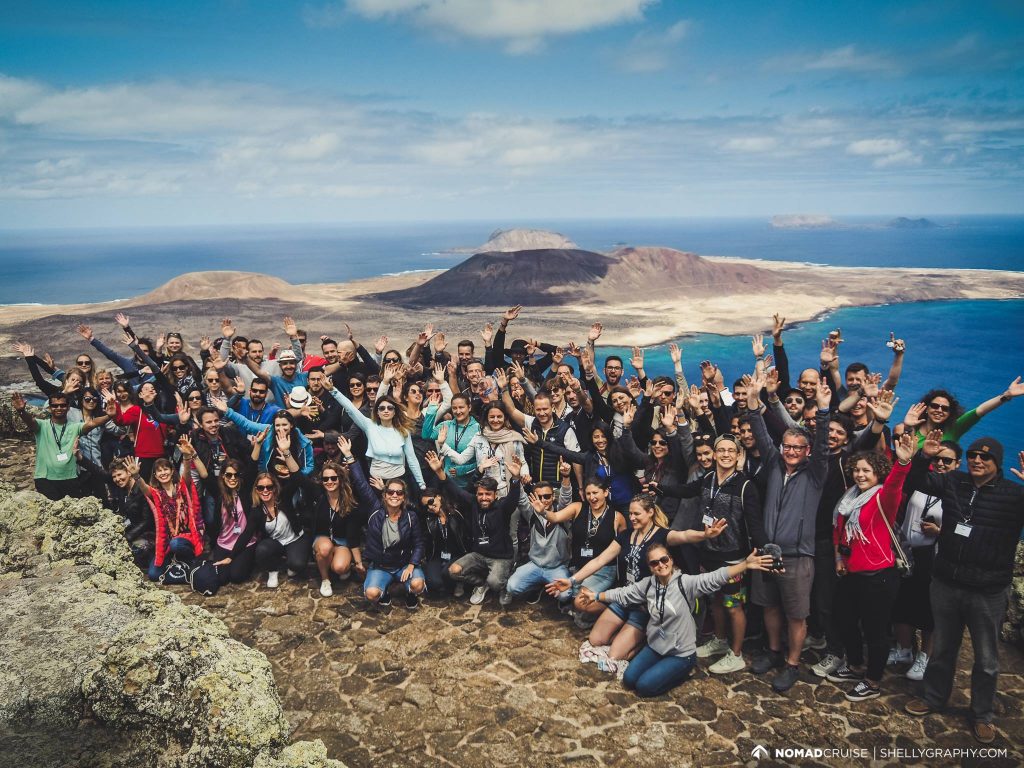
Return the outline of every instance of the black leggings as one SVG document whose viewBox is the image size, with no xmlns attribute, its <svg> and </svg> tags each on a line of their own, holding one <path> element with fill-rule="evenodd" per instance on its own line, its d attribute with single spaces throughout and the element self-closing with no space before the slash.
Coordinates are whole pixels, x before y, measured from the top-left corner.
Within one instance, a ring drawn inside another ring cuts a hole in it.
<svg viewBox="0 0 1024 768">
<path fill-rule="evenodd" d="M 280 571 L 285 564 L 288 569 L 300 575 L 304 576 L 311 552 L 311 535 L 305 532 L 302 536 L 286 546 L 271 538 L 264 538 L 255 545 L 255 560 L 259 570 L 264 571 Z"/>
<path fill-rule="evenodd" d="M 243 583 L 249 579 L 254 568 L 256 546 L 246 546 L 242 552 L 232 558 L 231 562 L 228 566 L 219 568 L 219 576 L 221 585 L 229 583 Z M 210 558 L 214 563 L 230 556 L 232 554 L 227 550 L 215 545 L 212 550 Z"/>
<path fill-rule="evenodd" d="M 871 681 L 880 681 L 885 668 L 889 647 L 887 632 L 891 611 L 899 586 L 900 577 L 894 567 L 867 575 L 849 574 L 839 579 L 836 610 L 849 666 L 860 666 L 864 661 L 863 645 L 867 644 L 868 652 L 866 676 Z"/>
</svg>

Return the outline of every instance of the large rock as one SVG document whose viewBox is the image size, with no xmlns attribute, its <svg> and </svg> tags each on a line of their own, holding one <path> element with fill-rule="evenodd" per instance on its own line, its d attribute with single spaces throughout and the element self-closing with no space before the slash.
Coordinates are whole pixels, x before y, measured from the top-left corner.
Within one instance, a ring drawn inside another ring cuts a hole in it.
<svg viewBox="0 0 1024 768">
<path fill-rule="evenodd" d="M 1024 540 L 1017 544 L 1011 590 L 1006 620 L 1003 625 L 1001 634 L 1003 641 L 1016 643 L 1024 646 Z"/>
<path fill-rule="evenodd" d="M 184 605 L 175 594 L 147 583 L 132 562 L 118 518 L 92 499 L 51 502 L 33 492 L 15 492 L 7 483 L 0 483 L 0 734 L 0 751 L 6 764 L 40 766 L 171 766 L 183 768 L 218 766 L 331 766 L 322 744 L 301 744 L 283 753 L 289 731 L 266 656 L 230 638 L 224 624 L 200 608 Z"/>
</svg>

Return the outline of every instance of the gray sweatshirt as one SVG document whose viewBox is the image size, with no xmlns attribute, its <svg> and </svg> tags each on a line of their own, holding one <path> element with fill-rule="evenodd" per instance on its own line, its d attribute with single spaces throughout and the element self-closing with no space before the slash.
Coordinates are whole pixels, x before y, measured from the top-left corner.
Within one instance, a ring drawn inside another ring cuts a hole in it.
<svg viewBox="0 0 1024 768">
<path fill-rule="evenodd" d="M 664 593 L 664 599 L 660 599 L 657 578 L 651 575 L 629 586 L 608 590 L 603 593 L 606 602 L 615 602 L 625 607 L 641 607 L 646 609 L 651 616 L 646 629 L 648 646 L 661 655 L 688 657 L 696 653 L 697 628 L 693 619 L 691 607 L 699 595 L 710 595 L 728 583 L 728 567 L 724 566 L 714 571 L 693 576 L 675 570 Z"/>
</svg>

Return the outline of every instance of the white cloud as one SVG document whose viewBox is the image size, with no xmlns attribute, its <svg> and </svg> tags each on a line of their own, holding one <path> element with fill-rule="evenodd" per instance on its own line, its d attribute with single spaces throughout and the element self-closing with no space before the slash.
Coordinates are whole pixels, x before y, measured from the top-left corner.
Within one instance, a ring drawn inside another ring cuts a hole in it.
<svg viewBox="0 0 1024 768">
<path fill-rule="evenodd" d="M 894 72 L 899 71 L 900 65 L 895 59 L 884 54 L 862 52 L 853 44 L 810 54 L 800 54 L 786 55 L 769 59 L 765 64 L 766 69 L 799 72 L 846 72 L 869 73 Z"/>
<path fill-rule="evenodd" d="M 509 53 L 527 53 L 536 50 L 546 37 L 573 34 L 609 26 L 642 20 L 645 9 L 659 0 L 503 0 L 347 0 L 345 10 L 367 19 L 407 20 L 416 25 L 470 39 L 504 41 Z M 326 23 L 337 23 L 342 17 L 337 4 L 329 4 L 303 14 L 307 22 L 322 26 Z"/>
<path fill-rule="evenodd" d="M 731 151 L 754 153 L 768 152 L 774 149 L 778 146 L 778 142 L 774 137 L 762 136 L 756 137 L 740 137 L 732 138 L 726 141 L 722 145 L 724 149 Z"/>
<path fill-rule="evenodd" d="M 618 57 L 619 68 L 626 72 L 640 74 L 660 71 L 669 68 L 672 58 L 680 43 L 690 32 L 692 25 L 689 20 L 682 20 L 672 25 L 667 29 L 659 31 L 643 31 L 636 34 Z"/>
<path fill-rule="evenodd" d="M 303 160 L 308 161 L 324 159 L 334 153 L 340 146 L 340 137 L 335 132 L 329 132 L 316 135 L 304 140 L 293 142 L 282 148 L 282 155 L 286 158 L 292 160 Z"/>
<path fill-rule="evenodd" d="M 904 147 L 904 142 L 895 139 L 885 138 L 880 139 L 866 139 L 854 141 L 847 146 L 847 152 L 852 155 L 865 156 L 888 155 L 901 151 Z"/>
</svg>

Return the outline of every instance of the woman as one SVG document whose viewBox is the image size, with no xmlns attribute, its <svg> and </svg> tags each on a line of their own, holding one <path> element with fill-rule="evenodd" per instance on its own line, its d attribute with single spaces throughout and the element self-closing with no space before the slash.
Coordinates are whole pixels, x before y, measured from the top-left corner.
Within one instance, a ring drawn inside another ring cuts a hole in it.
<svg viewBox="0 0 1024 768">
<path fill-rule="evenodd" d="M 365 434 L 368 444 L 366 455 L 371 459 L 370 476 L 381 480 L 400 479 L 408 472 L 421 490 L 426 487 L 413 446 L 407 421 L 397 402 L 389 397 L 377 398 L 373 404 L 373 419 L 369 418 L 347 397 L 335 388 L 331 379 L 327 377 L 324 387 L 341 405 L 351 420 Z"/>
<path fill-rule="evenodd" d="M 473 416 L 470 398 L 463 394 L 456 394 L 451 400 L 452 421 L 438 422 L 439 406 L 431 405 L 425 410 L 423 426 L 421 434 L 423 438 L 437 441 L 437 453 L 443 457 L 445 473 L 461 488 L 466 489 L 476 473 L 475 454 L 472 441 L 480 433 L 480 425 Z"/>
<path fill-rule="evenodd" d="M 449 577 L 447 567 L 469 551 L 467 525 L 461 513 L 438 491 L 429 488 L 421 494 L 421 505 L 424 512 L 423 516 L 425 552 L 423 565 L 428 591 L 439 596 L 450 594 L 457 598 L 464 595 L 464 584 Z"/>
<path fill-rule="evenodd" d="M 18 342 L 13 345 L 14 350 L 23 356 L 34 381 L 41 392 L 47 396 L 60 393 L 67 395 L 70 408 L 79 409 L 82 390 L 86 384 L 86 380 L 83 374 L 77 369 L 72 369 L 66 374 L 62 383 L 58 384 L 48 381 L 41 370 L 46 364 L 35 355 L 34 348 L 29 344 Z"/>
<path fill-rule="evenodd" d="M 471 455 L 457 454 L 453 451 L 449 454 L 455 464 L 462 464 L 465 460 L 474 464 L 481 477 L 491 477 L 496 481 L 498 498 L 502 498 L 508 494 L 509 474 L 505 465 L 508 458 L 515 456 L 522 463 L 526 462 L 523 449 L 524 439 L 520 433 L 512 429 L 503 405 L 497 402 L 486 405 L 484 412 L 485 424 L 480 433 L 474 436 L 470 443 Z"/>
<path fill-rule="evenodd" d="M 143 462 L 132 463 L 133 478 L 140 483 L 154 517 L 156 538 L 154 557 L 147 574 L 151 580 L 158 581 L 167 566 L 169 553 L 175 560 L 191 565 L 195 559 L 201 556 L 203 549 L 203 528 L 200 503 L 192 477 L 191 470 L 196 454 L 188 439 L 183 437 L 178 445 L 183 457 L 180 476 L 176 478 L 173 466 L 166 458 L 155 459 L 149 483 L 143 480 L 138 472 Z"/>
<path fill-rule="evenodd" d="M 151 473 L 156 461 L 164 457 L 167 428 L 143 411 L 142 405 L 152 406 L 157 402 L 158 393 L 154 382 L 145 382 L 139 387 L 138 396 L 140 404 L 132 404 L 126 407 L 122 405 L 123 399 L 110 398 L 108 409 L 113 405 L 112 415 L 115 423 L 132 431 L 132 453 L 140 461 L 142 475 Z"/>
<path fill-rule="evenodd" d="M 629 408 L 625 414 L 623 423 L 626 427 L 620 439 L 623 450 L 629 461 L 640 466 L 643 471 L 641 483 L 645 492 L 652 492 L 658 495 L 660 503 L 670 522 L 674 522 L 680 503 L 679 495 L 674 490 L 686 483 L 688 474 L 688 457 L 693 449 L 693 437 L 687 422 L 677 423 L 677 409 L 671 405 L 662 406 L 660 424 L 651 437 L 647 453 L 640 452 L 630 428 L 637 408 Z"/>
<path fill-rule="evenodd" d="M 94 388 L 101 391 L 105 389 L 113 389 L 115 382 L 113 373 L 106 369 L 96 369 L 95 380 L 96 383 Z"/>
<path fill-rule="evenodd" d="M 319 475 L 322 491 L 313 505 L 313 550 L 321 580 L 320 592 L 323 597 L 330 597 L 333 593 L 331 573 L 343 579 L 348 578 L 353 564 L 353 553 L 358 551 L 362 519 L 359 514 L 347 471 L 338 462 L 326 461 Z M 351 452 L 351 443 L 341 436 L 338 440 L 339 447 L 343 442 Z"/>
<path fill-rule="evenodd" d="M 406 484 L 399 476 L 382 480 L 383 497 L 379 497 L 351 453 L 351 445 L 342 444 L 342 451 L 350 469 L 352 482 L 364 508 L 369 509 L 365 535 L 360 554 L 365 557 L 356 563 L 357 572 L 365 573 L 364 594 L 372 605 L 390 605 L 389 587 L 393 580 L 405 585 L 407 607 L 414 610 L 419 604 L 419 596 L 426 588 L 425 575 L 421 566 L 425 553 L 422 531 L 418 517 L 408 505 Z"/>
<path fill-rule="evenodd" d="M 889 528 L 895 528 L 903 487 L 916 447 L 913 435 L 906 431 L 894 445 L 898 463 L 893 467 L 886 456 L 873 452 L 856 453 L 849 458 L 848 465 L 854 484 L 842 497 L 835 508 L 833 537 L 836 573 L 841 577 L 836 594 L 836 609 L 846 651 L 846 663 L 826 676 L 831 682 L 855 684 L 846 694 L 847 700 L 856 702 L 876 698 L 881 694 L 879 688 L 889 649 L 887 634 L 891 611 L 900 584 Z M 868 648 L 867 667 L 863 667 L 865 642 Z"/>
<path fill-rule="evenodd" d="M 147 570 L 153 558 L 155 547 L 155 529 L 154 518 L 147 502 L 147 494 L 143 489 L 144 483 L 138 478 L 139 472 L 138 460 L 133 457 L 116 458 L 108 465 L 112 483 L 111 494 L 112 510 L 125 519 L 125 536 L 130 546 L 135 563 L 143 570 Z"/>
<path fill-rule="evenodd" d="M 610 484 L 607 478 L 591 476 L 584 485 L 584 501 L 571 503 L 547 517 L 551 523 L 571 522 L 571 534 L 570 571 L 575 575 L 594 557 L 595 553 L 605 551 L 614 541 L 616 536 L 628 530 L 625 517 L 610 505 Z M 579 587 L 572 590 L 576 599 L 574 603 L 574 621 L 579 628 L 589 629 L 605 608 L 602 604 L 580 599 L 579 588 L 585 587 L 596 593 L 609 589 L 615 584 L 618 569 L 614 563 L 609 563 L 579 582 Z M 563 477 L 563 486 L 570 481 L 567 472 Z"/>
<path fill-rule="evenodd" d="M 941 430 L 944 434 L 942 439 L 956 442 L 984 416 L 1005 403 L 1024 394 L 1024 384 L 1018 376 L 1003 393 L 985 401 L 966 413 L 955 397 L 946 390 L 934 389 L 925 394 L 921 401 L 910 408 L 903 422 L 909 429 L 916 430 L 918 449 L 922 446 L 928 433 L 934 430 Z"/>
<path fill-rule="evenodd" d="M 260 515 L 253 512 L 252 494 L 246 492 L 245 469 L 242 463 L 235 459 L 227 459 L 218 478 L 220 520 L 219 533 L 210 555 L 220 568 L 218 572 L 221 584 L 242 583 L 250 578 L 254 567 L 257 534 L 262 521 Z"/>
<path fill-rule="evenodd" d="M 190 390 L 201 389 L 201 376 L 193 360 L 184 353 L 178 352 L 171 355 L 168 363 L 170 376 L 169 380 L 172 388 L 184 397 Z"/>
<path fill-rule="evenodd" d="M 585 600 L 620 604 L 641 610 L 651 617 L 646 627 L 647 644 L 630 662 L 622 675 L 623 686 L 646 698 L 663 694 L 685 681 L 696 664 L 696 646 L 697 628 L 692 617 L 698 596 L 713 593 L 748 570 L 768 570 L 773 562 L 770 556 L 759 557 L 755 550 L 742 562 L 699 575 L 687 575 L 676 570 L 668 548 L 663 544 L 653 544 L 647 548 L 645 563 L 652 574 L 629 586 L 596 593 L 584 588 L 581 593 Z"/>
<path fill-rule="evenodd" d="M 90 355 L 82 353 L 76 356 L 75 364 L 75 368 L 82 376 L 86 386 L 95 388 L 99 388 L 100 384 L 97 378 L 94 362 Z"/>
<path fill-rule="evenodd" d="M 290 578 L 304 573 L 309 557 L 311 535 L 305 531 L 298 515 L 286 497 L 282 496 L 279 482 L 270 472 L 262 471 L 256 477 L 251 497 L 253 514 L 263 525 L 263 538 L 256 544 L 255 559 L 257 569 L 268 572 L 267 587 L 275 590 L 279 585 L 279 573 L 282 567 L 286 565 Z"/>
<path fill-rule="evenodd" d="M 626 587 L 650 575 L 646 557 L 647 548 L 656 544 L 672 546 L 697 542 L 720 535 L 725 527 L 725 520 L 718 520 L 702 531 L 669 531 L 667 518 L 650 494 L 635 496 L 629 506 L 630 530 L 620 532 L 604 550 L 585 565 L 570 579 L 558 579 L 548 585 L 548 593 L 554 595 L 575 587 L 607 565 L 617 563 L 620 576 L 624 575 Z M 600 613 L 587 641 L 581 649 L 581 660 L 598 662 L 604 670 L 615 672 L 627 665 L 619 662 L 628 661 L 634 655 L 643 641 L 648 619 L 647 611 L 639 607 L 625 607 L 612 602 Z"/>
<path fill-rule="evenodd" d="M 102 468 L 107 464 L 104 460 L 104 443 L 118 440 L 118 428 L 111 420 L 104 422 L 102 427 L 83 434 L 78 438 L 79 463 L 87 472 L 87 476 L 83 478 L 83 488 L 88 494 L 106 502 L 108 496 L 107 489 L 108 473 Z M 105 412 L 99 392 L 90 386 L 82 390 L 81 401 L 82 417 L 84 421 L 103 416 Z"/>
<path fill-rule="evenodd" d="M 244 434 L 255 436 L 263 436 L 260 446 L 258 463 L 260 472 L 268 472 L 272 463 L 283 463 L 291 473 L 299 473 L 308 476 L 316 469 L 312 442 L 296 428 L 294 417 L 285 409 L 275 412 L 272 423 L 272 430 L 267 431 L 267 425 L 252 421 L 227 406 L 226 400 L 219 398 L 212 401 L 215 407 Z"/>
<path fill-rule="evenodd" d="M 369 407 L 370 403 L 366 397 L 366 378 L 360 373 L 354 373 L 350 375 L 348 383 L 349 391 L 349 396 L 355 408 L 369 417 L 370 411 Z"/>
</svg>

